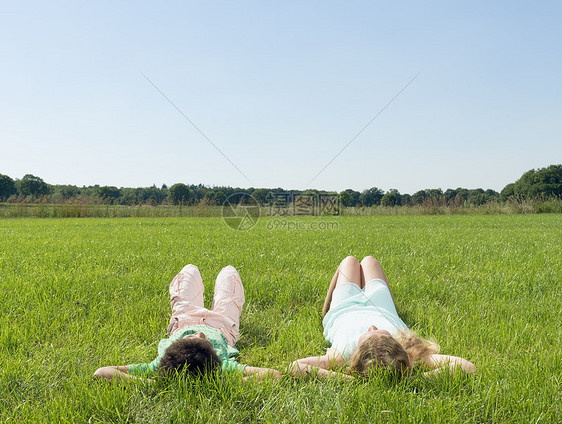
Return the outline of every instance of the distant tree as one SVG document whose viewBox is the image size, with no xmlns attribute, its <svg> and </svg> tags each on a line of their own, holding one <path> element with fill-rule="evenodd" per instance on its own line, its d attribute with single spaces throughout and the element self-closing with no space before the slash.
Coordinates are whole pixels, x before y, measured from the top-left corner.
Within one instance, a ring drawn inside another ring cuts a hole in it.
<svg viewBox="0 0 562 424">
<path fill-rule="evenodd" d="M 213 195 L 212 190 L 207 187 L 203 187 L 196 190 L 195 189 L 196 194 L 196 198 L 200 201 L 202 201 L 204 199 L 211 199 Z"/>
<path fill-rule="evenodd" d="M 384 194 L 383 190 L 376 187 L 372 187 L 372 188 L 364 190 L 359 197 L 359 202 L 364 206 L 368 207 L 376 205 L 379 205 L 382 198 Z"/>
<path fill-rule="evenodd" d="M 427 198 L 437 201 L 440 201 L 443 195 L 443 191 L 439 188 L 435 189 L 428 189 L 424 190 L 426 191 Z"/>
<path fill-rule="evenodd" d="M 469 193 L 467 201 L 469 204 L 476 205 L 481 205 L 485 203 L 485 198 L 484 191 L 481 187 L 476 189 L 472 189 L 468 190 Z"/>
<path fill-rule="evenodd" d="M 404 193 L 406 194 L 400 194 L 400 204 L 403 206 L 410 206 L 412 202 L 412 197 L 410 194 Z"/>
<path fill-rule="evenodd" d="M 523 197 L 524 198 L 530 198 L 540 196 L 544 196 L 549 197 L 554 196 L 558 197 L 562 196 L 562 165 L 549 165 L 551 166 L 535 170 L 533 169 L 523 174 L 514 184 L 513 189 L 514 195 Z"/>
<path fill-rule="evenodd" d="M 255 189 L 251 194 L 261 206 L 268 203 L 274 200 L 274 194 L 273 196 L 271 189 L 260 188 L 259 189 Z"/>
<path fill-rule="evenodd" d="M 206 205 L 208 205 L 215 202 L 214 201 L 213 198 L 214 198 L 214 194 L 212 190 L 207 190 L 202 200 Z"/>
<path fill-rule="evenodd" d="M 154 206 L 162 203 L 168 195 L 167 190 L 163 190 L 153 185 L 151 187 L 125 188 L 120 189 L 121 194 L 118 200 L 118 204 L 124 204 L 128 205 L 137 204 L 139 205 L 144 204 L 149 204 Z"/>
<path fill-rule="evenodd" d="M 488 190 L 484 191 L 481 187 L 476 189 L 472 189 L 468 190 L 467 203 L 478 206 L 489 202 L 495 200 L 499 199 L 499 194 L 492 190 Z"/>
<path fill-rule="evenodd" d="M 354 207 L 358 204 L 360 195 L 361 193 L 358 192 L 351 189 L 347 189 L 339 193 L 339 200 L 341 204 L 342 205 L 346 207 Z"/>
<path fill-rule="evenodd" d="M 162 183 L 161 189 L 164 190 L 168 189 L 167 185 L 164 183 L 163 185 Z"/>
<path fill-rule="evenodd" d="M 458 190 L 452 189 L 447 189 L 444 193 L 444 197 L 446 201 L 446 202 L 450 203 L 454 201 L 456 197 Z"/>
<path fill-rule="evenodd" d="M 415 204 L 421 204 L 426 201 L 430 200 L 434 202 L 440 202 L 444 196 L 442 191 L 439 187 L 438 189 L 429 189 L 421 190 L 415 193 L 411 197 L 411 202 Z"/>
<path fill-rule="evenodd" d="M 143 189 L 144 201 L 149 203 L 152 205 L 156 205 L 160 204 L 165 200 L 168 195 L 168 190 L 157 188 L 155 184 L 150 187 Z"/>
<path fill-rule="evenodd" d="M 228 200 L 228 203 L 232 205 L 251 205 L 255 204 L 255 202 L 249 191 L 238 187 L 233 189 L 232 193 L 227 195 L 226 196 L 225 200 Z M 224 201 L 219 204 L 223 205 Z M 252 188 L 252 193 L 254 190 Z"/>
<path fill-rule="evenodd" d="M 55 185 L 53 188 L 53 197 L 65 200 L 67 200 L 77 196 L 81 193 L 80 189 L 76 186 L 72 185 Z"/>
<path fill-rule="evenodd" d="M 193 184 L 188 186 L 191 192 L 191 202 L 199 202 L 203 200 L 207 195 L 207 194 L 211 189 L 201 184 Z"/>
<path fill-rule="evenodd" d="M 514 183 L 510 183 L 505 186 L 502 190 L 500 194 L 501 201 L 505 202 L 506 201 L 510 198 L 514 196 L 514 188 L 515 184 Z"/>
<path fill-rule="evenodd" d="M 455 199 L 458 204 L 461 204 L 467 201 L 469 196 L 469 190 L 465 188 L 459 188 L 455 191 L 457 192 L 455 198 Z"/>
<path fill-rule="evenodd" d="M 359 191 L 351 190 L 353 189 L 348 189 L 344 191 L 348 192 L 352 197 L 352 202 L 353 202 L 352 206 L 358 206 L 360 202 L 359 198 L 360 198 L 361 193 Z"/>
<path fill-rule="evenodd" d="M 102 186 L 97 188 L 97 196 L 103 199 L 113 201 L 121 196 L 121 192 L 117 187 L 111 186 Z"/>
<path fill-rule="evenodd" d="M 16 187 L 13 179 L 10 177 L 6 175 L 0 174 L 0 199 L 2 198 L 6 198 L 16 193 Z"/>
<path fill-rule="evenodd" d="M 141 202 L 138 195 L 138 190 L 134 188 L 125 187 L 121 189 L 121 196 L 119 199 L 120 203 L 126 205 L 133 205 L 140 204 Z"/>
<path fill-rule="evenodd" d="M 20 193 L 23 195 L 40 196 L 49 194 L 50 190 L 48 185 L 39 177 L 35 176 L 31 174 L 26 174 L 20 182 Z"/>
<path fill-rule="evenodd" d="M 261 204 L 270 206 L 272 205 L 283 208 L 290 204 L 294 199 L 290 192 L 282 188 L 278 187 L 277 188 L 267 189 L 257 189 L 252 192 L 252 196 Z M 258 196 L 256 197 L 254 196 L 254 192 Z"/>
<path fill-rule="evenodd" d="M 486 201 L 488 202 L 501 200 L 500 199 L 500 193 L 496 192 L 496 191 L 491 189 L 487 189 L 485 192 L 485 194 L 487 197 Z"/>
<path fill-rule="evenodd" d="M 81 190 L 81 194 L 85 196 L 92 197 L 97 197 L 98 195 L 98 190 L 100 186 L 99 185 L 95 185 L 93 186 L 82 186 Z"/>
<path fill-rule="evenodd" d="M 169 192 L 169 197 L 174 204 L 184 204 L 188 202 L 193 196 L 192 192 L 186 184 L 180 183 L 176 183 L 170 187 Z"/>
<path fill-rule="evenodd" d="M 339 203 L 343 206 L 347 207 L 352 206 L 352 199 L 351 195 L 347 192 L 345 191 L 343 191 L 339 193 L 338 196 Z"/>
<path fill-rule="evenodd" d="M 411 198 L 412 203 L 416 204 L 420 204 L 424 202 L 424 201 L 427 197 L 427 194 L 425 190 L 421 190 L 419 191 L 414 193 Z"/>
<path fill-rule="evenodd" d="M 226 200 L 228 198 L 222 190 L 219 190 L 214 193 L 213 199 L 215 203 L 215 205 L 222 206 Z"/>
<path fill-rule="evenodd" d="M 384 206 L 397 206 L 401 204 L 401 196 L 398 190 L 394 189 L 390 189 L 389 191 L 385 193 L 381 199 L 381 205 Z"/>
<path fill-rule="evenodd" d="M 233 189 L 229 187 L 218 187 L 216 186 L 209 189 L 210 200 L 211 199 L 214 201 L 216 205 L 220 205 L 219 204 L 215 198 L 215 196 L 219 191 L 227 197 L 231 194 Z M 222 205 L 222 201 L 220 204 Z"/>
</svg>

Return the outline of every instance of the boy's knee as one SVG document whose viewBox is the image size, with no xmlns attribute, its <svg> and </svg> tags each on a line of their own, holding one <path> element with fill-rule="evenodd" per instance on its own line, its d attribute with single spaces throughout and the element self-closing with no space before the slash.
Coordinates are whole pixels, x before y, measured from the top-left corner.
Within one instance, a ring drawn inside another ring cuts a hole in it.
<svg viewBox="0 0 562 424">
<path fill-rule="evenodd" d="M 181 273 L 191 273 L 195 271 L 199 271 L 197 266 L 192 264 L 188 264 L 182 268 Z"/>
<path fill-rule="evenodd" d="M 227 281 L 232 282 L 233 280 L 240 281 L 240 277 L 238 272 L 233 266 L 229 265 L 223 268 L 222 268 L 217 277 L 217 281 Z"/>
<path fill-rule="evenodd" d="M 237 269 L 230 265 L 228 265 L 223 268 L 222 267 L 221 273 L 238 274 Z"/>
</svg>

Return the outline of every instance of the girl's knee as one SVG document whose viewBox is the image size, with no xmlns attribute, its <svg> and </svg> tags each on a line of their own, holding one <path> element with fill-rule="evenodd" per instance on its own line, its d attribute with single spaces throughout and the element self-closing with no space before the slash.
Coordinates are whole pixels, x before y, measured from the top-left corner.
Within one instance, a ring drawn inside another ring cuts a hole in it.
<svg viewBox="0 0 562 424">
<path fill-rule="evenodd" d="M 359 265 L 359 263 L 357 259 L 353 256 L 347 256 L 345 259 L 344 258 L 340 264 L 340 266 L 351 265 Z"/>
<path fill-rule="evenodd" d="M 363 266 L 371 264 L 373 265 L 380 266 L 380 265 L 377 259 L 372 256 L 369 255 L 369 256 L 364 257 L 361 262 L 362 267 Z"/>
</svg>

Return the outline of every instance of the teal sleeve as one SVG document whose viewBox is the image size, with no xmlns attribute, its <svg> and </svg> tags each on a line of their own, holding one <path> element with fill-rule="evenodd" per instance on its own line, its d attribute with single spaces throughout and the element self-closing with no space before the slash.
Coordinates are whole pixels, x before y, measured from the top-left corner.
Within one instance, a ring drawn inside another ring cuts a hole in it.
<svg viewBox="0 0 562 424">
<path fill-rule="evenodd" d="M 156 373 L 160 360 L 159 362 L 158 358 L 150 363 L 143 363 L 133 364 L 129 365 L 129 374 L 135 376 L 139 376 L 141 377 L 151 375 Z"/>
<path fill-rule="evenodd" d="M 133 364 L 129 365 L 129 374 L 134 376 L 145 377 L 156 373 L 160 362 L 158 357 L 150 363 L 143 363 Z M 238 364 L 234 359 L 230 358 L 222 361 L 221 370 L 230 373 L 243 373 L 247 365 Z"/>
<path fill-rule="evenodd" d="M 246 365 L 241 364 L 237 363 L 234 359 L 226 359 L 228 360 L 223 360 L 222 363 L 221 369 L 226 372 L 233 373 L 243 373 L 246 367 Z"/>
</svg>

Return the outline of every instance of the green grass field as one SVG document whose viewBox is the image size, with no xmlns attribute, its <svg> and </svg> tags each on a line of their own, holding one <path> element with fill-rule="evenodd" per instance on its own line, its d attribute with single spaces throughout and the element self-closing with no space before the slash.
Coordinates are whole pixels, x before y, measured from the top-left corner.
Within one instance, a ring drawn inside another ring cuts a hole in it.
<svg viewBox="0 0 562 424">
<path fill-rule="evenodd" d="M 233 231 L 219 218 L 32 219 L 0 220 L 0 420 L 4 422 L 325 422 L 459 422 L 546 423 L 561 422 L 562 358 L 561 337 L 562 215 L 473 216 L 447 215 L 313 218 L 287 218 L 305 228 L 288 230 L 263 219 L 249 231 Z M 169 317 L 168 284 L 185 263 L 198 264 L 206 286 L 205 303 L 210 306 L 215 275 L 228 263 L 238 268 L 247 293 L 241 322 L 240 363 L 284 369 L 294 359 L 325 352 L 320 312 L 328 283 L 340 260 L 349 254 L 360 258 L 370 254 L 378 258 L 388 275 L 400 316 L 422 336 L 439 341 L 442 353 L 468 358 L 480 370 L 476 376 L 444 375 L 430 382 L 419 377 L 397 383 L 381 379 L 351 382 L 283 378 L 277 382 L 244 382 L 236 378 L 221 377 L 218 381 L 175 381 L 149 385 L 145 383 L 109 384 L 93 380 L 92 374 L 97 367 L 153 360 L 159 340 L 164 337 Z M 319 221 L 326 228 L 311 230 Z"/>
</svg>

